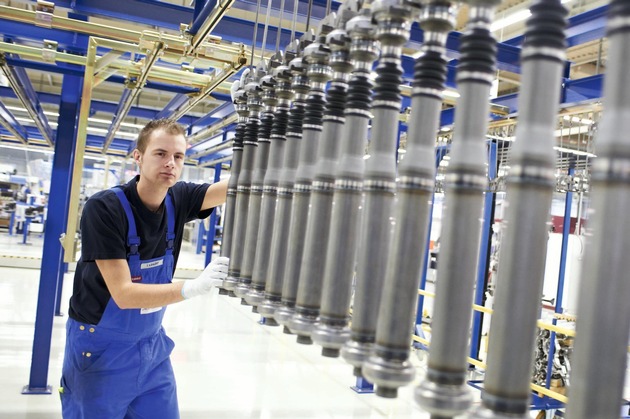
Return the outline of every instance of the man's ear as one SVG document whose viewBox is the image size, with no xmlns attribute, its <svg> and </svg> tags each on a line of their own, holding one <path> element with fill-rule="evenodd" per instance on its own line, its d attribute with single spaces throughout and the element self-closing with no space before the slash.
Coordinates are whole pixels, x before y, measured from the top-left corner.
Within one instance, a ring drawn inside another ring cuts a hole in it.
<svg viewBox="0 0 630 419">
<path fill-rule="evenodd" d="M 140 163 L 140 159 L 142 155 L 141 154 L 138 149 L 134 149 L 133 153 L 133 157 L 134 161 L 138 164 Z"/>
</svg>

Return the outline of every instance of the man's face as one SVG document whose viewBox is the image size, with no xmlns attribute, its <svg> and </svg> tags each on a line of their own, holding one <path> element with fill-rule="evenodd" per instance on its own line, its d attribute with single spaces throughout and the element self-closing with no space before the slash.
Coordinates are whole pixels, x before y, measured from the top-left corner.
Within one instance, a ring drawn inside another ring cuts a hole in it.
<svg viewBox="0 0 630 419">
<path fill-rule="evenodd" d="M 183 135 L 169 134 L 160 129 L 152 133 L 145 152 L 141 153 L 137 150 L 134 151 L 134 157 L 140 168 L 141 177 L 150 183 L 170 187 L 178 181 L 181 175 L 185 157 L 186 147 L 186 141 Z"/>
</svg>

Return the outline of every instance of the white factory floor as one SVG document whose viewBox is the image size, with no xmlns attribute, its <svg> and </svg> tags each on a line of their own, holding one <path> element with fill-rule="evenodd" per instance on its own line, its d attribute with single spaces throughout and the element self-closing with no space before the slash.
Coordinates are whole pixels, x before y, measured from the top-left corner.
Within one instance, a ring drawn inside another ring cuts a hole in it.
<svg viewBox="0 0 630 419">
<path fill-rule="evenodd" d="M 215 290 L 210 296 L 198 298 L 169 307 L 163 325 L 176 343 L 172 358 L 178 385 L 179 400 L 182 419 L 277 418 L 295 419 L 308 418 L 324 419 L 367 418 L 430 418 L 413 401 L 414 384 L 400 389 L 397 399 L 383 399 L 371 394 L 359 394 L 350 388 L 356 384 L 351 367 L 342 360 L 321 357 L 319 346 L 307 346 L 296 344 L 295 336 L 283 334 L 279 327 L 269 327 L 259 324 L 259 316 L 251 312 L 251 307 L 240 305 L 240 300 L 219 295 Z M 65 339 L 65 317 L 54 317 L 48 383 L 53 389 L 53 395 L 22 395 L 21 390 L 28 382 L 30 369 L 42 247 L 42 238 L 35 236 L 29 237 L 30 245 L 21 245 L 22 237 L 0 234 L 0 387 L 0 418 L 15 419 L 61 419 L 59 398 L 57 394 Z M 178 271 L 181 277 L 193 277 L 204 265 L 204 254 L 194 254 L 190 245 L 185 245 L 181 255 Z M 62 312 L 67 310 L 73 271 L 65 275 L 62 299 Z M 417 382 L 423 373 L 422 353 L 413 353 L 411 359 L 417 368 Z M 1 265 L 28 266 L 32 268 L 5 267 Z M 474 397 L 479 400 L 479 391 L 473 390 Z"/>
</svg>

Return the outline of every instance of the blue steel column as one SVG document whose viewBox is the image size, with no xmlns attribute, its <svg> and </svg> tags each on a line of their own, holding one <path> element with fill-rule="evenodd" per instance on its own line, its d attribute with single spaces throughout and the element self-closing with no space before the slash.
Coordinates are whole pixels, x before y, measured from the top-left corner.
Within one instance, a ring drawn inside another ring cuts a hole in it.
<svg viewBox="0 0 630 419">
<path fill-rule="evenodd" d="M 474 304 L 479 305 L 483 305 L 485 289 L 486 289 L 489 262 L 488 257 L 491 238 L 491 234 L 494 218 L 495 193 L 488 189 L 485 193 L 482 232 L 477 271 L 477 279 L 474 300 Z M 471 358 L 477 359 L 480 344 L 483 315 L 477 311 L 473 311 L 473 328 L 471 337 L 470 354 Z M 488 144 L 489 151 L 488 162 L 488 176 L 489 180 L 496 179 L 498 166 L 497 157 L 497 143 L 493 141 Z"/>
<path fill-rule="evenodd" d="M 50 394 L 51 388 L 47 383 L 53 321 L 56 300 L 55 295 L 60 293 L 64 273 L 63 254 L 59 238 L 66 229 L 73 161 L 74 144 L 76 140 L 76 118 L 78 114 L 83 82 L 83 77 L 65 75 L 63 82 L 56 140 L 48 207 L 48 214 L 59 214 L 63 216 L 48 216 L 45 225 L 45 232 L 36 317 L 29 384 L 23 388 L 22 394 Z"/>
<path fill-rule="evenodd" d="M 561 249 L 558 282 L 556 294 L 555 313 L 563 313 L 563 297 L 568 247 L 571 224 L 571 217 L 573 194 L 574 193 L 567 189 L 565 200 Z M 552 331 L 550 338 L 550 347 L 548 352 L 546 380 L 546 388 L 550 387 L 551 378 L 553 370 L 553 362 L 555 354 L 555 344 L 556 332 Z M 572 166 L 567 173 L 571 179 L 576 171 Z M 552 320 L 553 325 L 557 325 L 557 317 Z"/>
<path fill-rule="evenodd" d="M 212 258 L 212 249 L 216 232 L 217 214 L 216 208 L 212 213 L 210 217 L 209 228 L 207 232 L 206 240 L 206 244 L 205 265 L 206 266 L 211 262 Z M 221 168 L 221 162 L 215 166 L 214 177 L 214 183 L 220 182 Z"/>
<path fill-rule="evenodd" d="M 70 138 L 75 139 L 77 127 L 76 119 L 79 112 L 79 104 L 83 78 L 75 76 L 65 76 L 63 82 L 62 89 L 66 89 L 69 84 L 72 85 L 79 84 L 79 90 L 73 93 L 71 88 L 68 92 L 65 92 L 68 96 L 61 95 L 60 102 L 58 124 L 56 135 L 56 144 L 60 138 Z M 55 305 L 55 316 L 62 316 L 61 304 L 64 274 L 68 272 L 68 264 L 63 262 L 58 274 L 57 285 L 57 291 Z M 65 193 L 66 199 L 63 210 L 63 231 L 65 231 L 67 221 L 68 207 L 71 185 L 71 179 L 67 176 Z M 73 156 L 70 155 L 68 170 L 72 170 L 73 160 Z M 42 264 L 42 271 L 44 268 L 44 261 L 46 257 L 46 248 L 44 248 L 44 254 Z M 49 200 L 49 209 L 48 213 L 52 214 L 50 211 L 51 205 Z M 52 195 L 52 183 L 49 195 Z M 74 67 L 76 66 L 66 65 L 68 67 Z M 57 159 L 57 151 L 54 158 Z"/>
<path fill-rule="evenodd" d="M 426 285 L 430 254 L 430 241 L 432 226 L 434 206 L 435 196 L 433 192 L 431 200 L 431 214 L 429 218 L 428 229 L 427 228 L 428 233 L 426 239 L 426 251 L 424 257 L 424 263 L 421 276 L 419 289 L 424 290 L 426 289 Z M 424 295 L 418 295 L 418 304 L 416 314 L 416 325 L 422 325 L 424 299 Z M 441 146 L 436 148 L 435 167 L 437 172 L 440 163 L 449 150 L 448 147 Z"/>
</svg>

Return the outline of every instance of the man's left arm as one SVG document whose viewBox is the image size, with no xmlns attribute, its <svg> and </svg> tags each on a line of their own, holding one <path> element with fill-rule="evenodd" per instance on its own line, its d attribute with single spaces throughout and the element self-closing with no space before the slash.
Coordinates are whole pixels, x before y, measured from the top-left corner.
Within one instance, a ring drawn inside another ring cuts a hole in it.
<svg viewBox="0 0 630 419">
<path fill-rule="evenodd" d="M 226 200 L 228 182 L 227 180 L 223 180 L 209 186 L 206 192 L 202 206 L 200 210 L 205 210 L 219 206 L 223 204 Z"/>
</svg>

